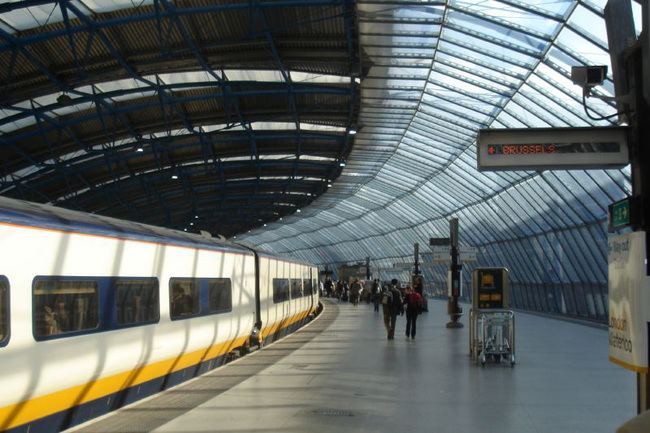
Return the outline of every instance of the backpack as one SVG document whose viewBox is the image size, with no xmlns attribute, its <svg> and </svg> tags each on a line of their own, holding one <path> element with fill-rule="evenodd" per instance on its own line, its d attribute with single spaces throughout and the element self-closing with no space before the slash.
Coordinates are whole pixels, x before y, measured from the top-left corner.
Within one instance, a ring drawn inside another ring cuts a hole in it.
<svg viewBox="0 0 650 433">
<path fill-rule="evenodd" d="M 423 300 L 422 296 L 418 293 L 417 292 L 413 292 L 408 298 L 408 305 L 410 310 L 420 313 L 423 307 Z"/>
<path fill-rule="evenodd" d="M 401 294 L 401 293 L 398 288 L 394 288 L 390 290 L 392 294 L 391 296 L 392 298 L 392 308 L 397 312 L 401 313 L 403 310 L 403 300 Z"/>
<path fill-rule="evenodd" d="M 381 295 L 381 304 L 384 305 L 391 305 L 393 296 L 391 292 L 389 291 L 383 291 Z"/>
</svg>

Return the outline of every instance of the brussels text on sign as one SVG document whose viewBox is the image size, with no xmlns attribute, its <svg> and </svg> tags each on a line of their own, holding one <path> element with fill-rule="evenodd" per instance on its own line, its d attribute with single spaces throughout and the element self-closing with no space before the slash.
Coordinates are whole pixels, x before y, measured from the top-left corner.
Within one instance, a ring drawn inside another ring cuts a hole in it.
<svg viewBox="0 0 650 433">
<path fill-rule="evenodd" d="M 540 128 L 518 129 L 492 129 L 479 131 L 477 142 L 477 156 L 479 171 L 502 170 L 590 169 L 619 168 L 629 164 L 628 139 L 627 127 L 593 127 L 591 128 Z"/>
</svg>

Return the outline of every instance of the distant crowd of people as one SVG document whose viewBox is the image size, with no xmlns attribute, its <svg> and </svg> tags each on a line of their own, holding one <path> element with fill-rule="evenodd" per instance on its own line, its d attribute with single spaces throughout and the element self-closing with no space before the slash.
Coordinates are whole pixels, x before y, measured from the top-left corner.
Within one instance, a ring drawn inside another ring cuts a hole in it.
<svg viewBox="0 0 650 433">
<path fill-rule="evenodd" d="M 402 287 L 396 279 L 382 285 L 378 279 L 366 283 L 366 288 L 357 277 L 350 284 L 343 280 L 335 282 L 328 278 L 320 285 L 323 296 L 337 299 L 341 302 L 349 302 L 356 306 L 362 301 L 373 303 L 375 312 L 379 312 L 379 307 L 382 306 L 383 319 L 389 341 L 394 338 L 397 316 L 406 314 L 406 325 L 405 334 L 407 338 L 415 339 L 417 318 L 426 307 L 426 303 L 421 292 L 408 285 Z"/>
</svg>

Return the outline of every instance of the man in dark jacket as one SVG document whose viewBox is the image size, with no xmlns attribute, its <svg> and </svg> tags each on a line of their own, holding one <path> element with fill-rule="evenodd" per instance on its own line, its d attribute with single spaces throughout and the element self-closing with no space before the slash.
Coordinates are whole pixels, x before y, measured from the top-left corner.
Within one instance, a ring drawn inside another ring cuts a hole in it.
<svg viewBox="0 0 650 433">
<path fill-rule="evenodd" d="M 420 313 L 422 306 L 422 299 L 421 295 L 417 292 L 411 289 L 411 287 L 407 286 L 406 291 L 404 302 L 406 309 L 406 337 L 411 337 L 411 339 L 415 339 L 416 331 L 416 324 L 417 318 Z"/>
<path fill-rule="evenodd" d="M 384 316 L 384 320 L 387 330 L 387 337 L 389 340 L 393 339 L 396 325 L 396 319 L 398 314 L 403 314 L 403 302 L 400 290 L 399 289 L 397 280 L 393 279 L 391 282 L 391 286 L 388 290 L 388 293 L 390 293 L 388 302 L 384 303 L 385 297 L 382 301 Z"/>
<path fill-rule="evenodd" d="M 362 290 L 362 286 L 358 278 L 355 278 L 354 282 L 351 284 L 350 289 L 350 302 L 355 306 L 357 306 L 359 302 L 360 295 Z"/>
</svg>

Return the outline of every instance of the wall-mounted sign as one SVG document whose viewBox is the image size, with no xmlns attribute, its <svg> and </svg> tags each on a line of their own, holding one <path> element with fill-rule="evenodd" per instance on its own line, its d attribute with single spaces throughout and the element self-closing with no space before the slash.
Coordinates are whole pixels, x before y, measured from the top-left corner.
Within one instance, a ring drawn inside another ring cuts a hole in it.
<svg viewBox="0 0 650 433">
<path fill-rule="evenodd" d="M 639 231 L 616 236 L 610 235 L 608 240 L 609 328 L 609 360 L 627 369 L 642 373 L 648 373 L 648 323 L 650 319 L 650 278 L 646 274 L 646 232 Z"/>
<path fill-rule="evenodd" d="M 629 196 L 608 206 L 608 229 L 610 233 L 620 229 L 627 227 L 638 225 L 640 222 L 639 206 L 637 197 Z"/>
<path fill-rule="evenodd" d="M 480 130 L 477 141 L 477 159 L 479 171 L 513 170 L 588 169 L 621 168 L 629 163 L 628 140 L 628 129 L 624 127 L 592 127 L 590 128 L 545 128 Z"/>
</svg>

